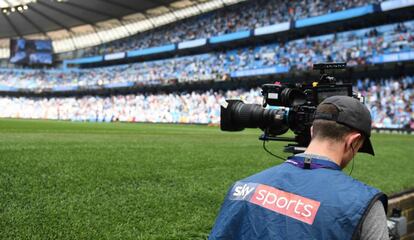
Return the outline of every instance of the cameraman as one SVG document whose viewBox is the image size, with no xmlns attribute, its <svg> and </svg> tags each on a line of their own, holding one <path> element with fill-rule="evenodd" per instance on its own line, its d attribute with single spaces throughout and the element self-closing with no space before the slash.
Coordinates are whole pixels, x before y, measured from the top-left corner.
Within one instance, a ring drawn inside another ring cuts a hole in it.
<svg viewBox="0 0 414 240">
<path fill-rule="evenodd" d="M 288 158 L 286 162 L 244 179 L 235 183 L 228 193 L 210 235 L 209 239 L 318 239 L 351 239 L 376 240 L 389 239 L 386 218 L 387 196 L 375 188 L 366 185 L 352 178 L 341 171 L 351 161 L 358 151 L 375 155 L 370 141 L 371 125 L 371 117 L 367 108 L 355 98 L 344 96 L 334 96 L 326 99 L 317 107 L 314 117 L 314 121 L 311 129 L 312 139 L 305 152 Z"/>
</svg>

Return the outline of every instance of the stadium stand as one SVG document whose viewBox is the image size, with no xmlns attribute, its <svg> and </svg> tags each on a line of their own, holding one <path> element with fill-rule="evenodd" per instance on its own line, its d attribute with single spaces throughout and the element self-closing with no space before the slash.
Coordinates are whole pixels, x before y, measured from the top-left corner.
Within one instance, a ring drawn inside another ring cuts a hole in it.
<svg viewBox="0 0 414 240">
<path fill-rule="evenodd" d="M 400 79 L 382 79 L 378 81 L 373 81 L 368 79 L 362 80 L 358 80 L 357 87 L 366 98 L 366 103 L 371 112 L 373 120 L 373 128 L 391 128 L 414 129 L 414 80 L 413 76 L 408 76 Z"/>
<path fill-rule="evenodd" d="M 406 52 L 410 53 L 414 51 L 414 20 L 401 23 L 391 24 L 375 27 L 290 41 L 285 43 L 275 43 L 252 47 L 248 47 L 232 50 L 180 57 L 115 66 L 86 69 L 78 69 L 65 71 L 61 70 L 22 70 L 0 69 L 0 88 L 34 89 L 38 90 L 47 89 L 64 90 L 68 87 L 75 89 L 79 87 L 83 88 L 99 86 L 103 87 L 155 85 L 161 85 L 177 82 L 186 82 L 208 80 L 222 80 L 227 76 L 238 77 L 248 75 L 260 75 L 262 70 L 269 73 L 285 72 L 290 69 L 297 70 L 309 70 L 314 62 L 347 62 L 349 66 L 363 65 L 375 63 L 375 57 L 382 54 L 401 53 Z"/>
<path fill-rule="evenodd" d="M 284 22 L 322 15 L 328 13 L 340 11 L 372 3 L 382 2 L 378 0 L 361 0 L 347 1 L 343 0 L 337 1 L 313 1 L 309 0 L 303 1 L 294 0 L 294 1 L 285 0 L 281 1 L 275 0 L 259 0 L 257 1 L 249 1 L 242 3 L 235 7 L 227 9 L 223 9 L 207 14 L 185 20 L 175 24 L 138 35 L 133 37 L 112 42 L 83 50 L 83 56 L 91 56 L 123 51 L 134 49 L 140 49 L 172 43 L 176 43 L 180 41 L 204 38 L 240 31 L 247 30 Z"/>
<path fill-rule="evenodd" d="M 188 92 L 164 94 L 140 94 L 118 95 L 107 97 L 92 96 L 61 98 L 54 98 L 0 97 L 0 106 L 4 106 L 0 113 L 0 117 L 8 118 L 53 119 L 77 121 L 106 122 L 118 121 L 133 122 L 180 123 L 215 124 L 220 123 L 220 103 L 228 98 L 239 98 L 249 103 L 262 103 L 261 89 L 253 89 L 247 90 L 239 89 L 234 90 L 215 92 L 211 91 L 201 92 Z M 414 76 L 407 76 L 400 79 L 384 79 L 374 80 L 370 79 L 358 80 L 357 87 L 366 97 L 366 102 L 373 116 L 373 126 L 379 128 L 389 128 L 414 129 Z"/>
<path fill-rule="evenodd" d="M 106 67 L 55 69 L 0 69 L 0 91 L 6 93 L 0 100 L 0 106 L 4 106 L 0 117 L 34 118 L 100 122 L 104 121 L 157 122 L 219 124 L 219 103 L 225 98 L 240 96 L 250 102 L 262 102 L 259 89 L 212 92 L 208 91 L 191 92 L 185 89 L 180 92 L 165 94 L 133 93 L 98 97 L 93 91 L 101 89 L 112 89 L 148 86 L 156 88 L 160 86 L 209 81 L 221 81 L 230 79 L 301 71 L 305 72 L 311 69 L 314 62 L 347 62 L 348 66 L 365 66 L 414 59 L 414 20 L 400 22 L 285 41 L 274 40 L 273 42 L 251 43 L 247 46 L 237 47 L 230 46 L 205 53 L 194 52 L 190 55 L 148 60 Z M 141 49 L 188 40 L 210 37 L 242 31 L 251 31 L 256 28 L 286 22 L 295 21 L 367 5 L 382 3 L 378 0 L 330 1 L 292 1 L 261 0 L 246 2 L 181 21 L 128 38 L 82 50 L 82 57 L 107 54 L 136 49 Z M 413 128 L 413 77 L 410 75 L 400 79 L 358 80 L 358 89 L 365 94 L 374 119 L 373 126 L 379 128 Z M 93 92 L 86 96 L 56 97 L 53 93 L 60 92 L 75 91 L 87 89 Z M 6 96 L 8 92 L 52 93 L 48 98 L 23 96 L 19 97 Z"/>
</svg>

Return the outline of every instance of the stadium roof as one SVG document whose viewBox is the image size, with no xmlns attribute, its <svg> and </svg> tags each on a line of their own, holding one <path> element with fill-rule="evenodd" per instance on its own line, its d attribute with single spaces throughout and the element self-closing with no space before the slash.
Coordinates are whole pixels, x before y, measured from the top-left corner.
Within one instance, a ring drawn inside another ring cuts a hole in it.
<svg viewBox="0 0 414 240">
<path fill-rule="evenodd" d="M 150 9 L 162 6 L 167 6 L 175 0 L 142 0 L 138 1 L 132 0 L 72 0 L 62 1 L 40 0 L 34 1 L 22 0 L 0 0 L 0 4 L 3 14 L 0 15 L 0 38 L 20 36 L 37 33 L 45 33 L 51 31 L 62 29 L 69 29 L 75 26 L 89 24 L 93 25 L 98 22 L 110 19 L 122 19 L 124 16 L 139 12 L 144 12 Z M 12 12 L 13 6 L 15 10 Z"/>
<path fill-rule="evenodd" d="M 128 36 L 154 28 L 179 20 L 233 4 L 245 0 L 124 0 L 0 0 L 0 58 L 5 57 L 8 53 L 9 38 L 20 37 L 31 39 L 52 39 L 55 53 L 64 52 L 96 45 Z"/>
</svg>

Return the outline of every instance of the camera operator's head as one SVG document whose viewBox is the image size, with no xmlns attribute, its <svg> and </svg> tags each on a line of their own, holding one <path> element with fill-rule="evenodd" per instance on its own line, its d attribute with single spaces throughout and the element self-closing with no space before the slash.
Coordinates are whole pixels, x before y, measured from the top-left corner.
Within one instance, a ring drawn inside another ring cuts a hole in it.
<svg viewBox="0 0 414 240">
<path fill-rule="evenodd" d="M 371 127 L 371 116 L 369 110 L 360 102 L 354 98 L 346 96 L 334 96 L 326 99 L 317 107 L 311 131 L 312 133 L 312 140 L 306 152 L 312 153 L 326 155 L 336 162 L 343 168 L 350 162 L 357 152 L 363 152 L 375 155 L 370 141 Z"/>
</svg>

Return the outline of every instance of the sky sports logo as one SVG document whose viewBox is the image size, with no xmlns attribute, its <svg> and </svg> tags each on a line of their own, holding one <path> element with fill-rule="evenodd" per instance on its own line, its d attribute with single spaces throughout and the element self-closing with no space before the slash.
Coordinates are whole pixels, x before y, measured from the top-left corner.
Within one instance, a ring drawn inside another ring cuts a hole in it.
<svg viewBox="0 0 414 240">
<path fill-rule="evenodd" d="M 312 225 L 320 205 L 320 202 L 291 193 L 280 190 L 276 188 L 261 184 L 237 182 L 231 190 L 229 198 L 231 200 L 244 200 L 270 210 L 293 218 L 306 223 Z"/>
</svg>

